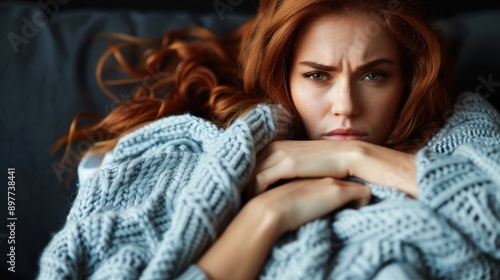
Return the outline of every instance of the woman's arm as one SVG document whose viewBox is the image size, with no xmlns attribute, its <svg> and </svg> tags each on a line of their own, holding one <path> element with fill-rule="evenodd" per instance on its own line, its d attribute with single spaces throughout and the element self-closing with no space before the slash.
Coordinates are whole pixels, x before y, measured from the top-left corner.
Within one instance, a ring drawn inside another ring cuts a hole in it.
<svg viewBox="0 0 500 280">
<path fill-rule="evenodd" d="M 255 279 L 259 273 L 275 240 L 284 233 L 296 229 L 303 224 L 313 220 L 341 207 L 349 202 L 354 201 L 360 206 L 368 203 L 371 195 L 369 188 L 359 183 L 343 181 L 330 178 L 321 179 L 302 179 L 289 182 L 265 192 L 249 201 L 243 208 L 213 245 L 196 264 L 207 274 L 210 279 Z"/>
<path fill-rule="evenodd" d="M 271 185 L 283 179 L 321 177 L 344 178 L 354 176 L 371 183 L 395 188 L 413 197 L 418 196 L 418 191 L 415 167 L 415 157 L 416 156 L 362 141 L 343 141 L 316 140 L 312 141 L 276 141 L 267 146 L 265 150 L 258 157 L 254 175 L 254 180 L 246 195 L 251 197 L 264 191 Z"/>
<path fill-rule="evenodd" d="M 416 164 L 415 155 L 380 146 L 365 142 L 355 141 L 356 148 L 352 152 L 350 157 L 347 157 L 350 175 L 354 176 L 375 184 L 395 188 L 405 193 L 414 198 L 417 198 L 419 192 L 416 175 Z"/>
<path fill-rule="evenodd" d="M 272 245 L 281 233 L 277 223 L 277 218 L 273 214 L 251 206 L 251 204 L 247 204 L 232 221 L 219 238 L 197 263 L 197 264 L 205 273 L 211 279 L 255 279 L 263 264 Z"/>
</svg>

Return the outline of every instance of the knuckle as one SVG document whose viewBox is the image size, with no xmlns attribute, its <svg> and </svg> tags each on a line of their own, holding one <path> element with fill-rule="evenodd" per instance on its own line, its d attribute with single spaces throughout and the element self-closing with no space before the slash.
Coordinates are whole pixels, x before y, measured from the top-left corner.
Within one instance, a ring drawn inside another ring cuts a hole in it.
<svg viewBox="0 0 500 280">
<path fill-rule="evenodd" d="M 288 155 L 286 155 L 283 160 L 283 165 L 290 170 L 292 170 L 296 167 L 297 163 L 295 159 L 292 157 Z"/>
<path fill-rule="evenodd" d="M 287 153 L 283 150 L 278 148 L 275 148 L 274 150 L 273 148 L 273 152 L 277 157 L 281 159 L 286 159 L 287 157 Z"/>
</svg>

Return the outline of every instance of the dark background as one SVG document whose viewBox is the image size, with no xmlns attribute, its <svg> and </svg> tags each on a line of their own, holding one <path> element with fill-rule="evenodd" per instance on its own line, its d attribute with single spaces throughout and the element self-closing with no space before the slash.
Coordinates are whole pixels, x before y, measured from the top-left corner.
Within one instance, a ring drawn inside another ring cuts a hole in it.
<svg viewBox="0 0 500 280">
<path fill-rule="evenodd" d="M 9 135 L 5 132 L 10 124 L 5 120 L 0 120 L 0 140 L 15 137 L 12 141 L 0 141 L 0 172 L 5 172 L 4 164 L 16 166 L 18 177 L 16 183 L 18 187 L 16 194 L 20 200 L 18 210 L 19 226 L 16 230 L 16 240 L 20 243 L 17 248 L 17 276 L 21 279 L 33 279 L 37 269 L 37 261 L 40 253 L 47 243 L 50 237 L 50 233 L 56 231 L 61 227 L 64 220 L 64 214 L 67 210 L 74 195 L 72 190 L 64 189 L 62 185 L 47 185 L 48 180 L 55 181 L 53 172 L 49 174 L 41 166 L 48 166 L 46 158 L 43 162 L 36 162 L 40 159 L 29 154 L 25 146 L 31 146 L 33 150 L 45 149 L 45 142 L 48 135 L 42 135 L 37 139 L 31 139 L 31 134 L 21 129 L 14 135 Z M 460 62 L 461 68 L 457 68 L 457 77 L 471 77 L 471 79 L 458 82 L 460 88 L 474 89 L 479 83 L 476 77 L 487 78 L 492 72 L 495 83 L 499 78 L 497 62 L 500 55 L 497 47 L 499 43 L 499 38 L 488 38 L 489 42 L 485 44 L 483 39 L 490 34 L 500 34 L 491 30 L 500 30 L 494 26 L 486 26 L 481 22 L 477 20 L 477 28 L 470 32 L 466 30 L 452 30 L 458 41 L 467 34 L 468 38 L 461 46 L 462 53 L 458 52 L 455 56 Z M 131 0 L 118 1 L 94 0 L 68 0 L 67 4 L 59 5 L 60 12 L 85 9 L 104 10 L 129 9 L 144 11 L 174 10 L 196 12 L 215 15 L 214 2 L 219 1 L 226 3 L 230 0 L 177 0 L 173 1 Z M 467 13 L 485 10 L 498 10 L 500 5 L 492 1 L 467 1 L 461 4 L 457 1 L 425 1 L 425 11 L 430 17 L 444 19 Z M 35 107 L 32 100 L 39 100 L 32 98 L 21 101 L 27 106 L 9 108 L 10 104 L 5 104 L 3 108 L 10 109 L 16 113 L 16 118 L 21 124 L 23 118 L 45 120 L 41 109 L 37 112 L 29 112 L 24 108 Z M 257 12 L 258 0 L 242 0 L 241 4 L 235 6 L 234 13 L 251 14 Z M 20 89 L 25 89 L 24 85 L 10 86 L 11 81 L 6 79 L 5 66 L 0 63 L 0 87 Z M 15 2 L 45 3 L 58 0 L 19 0 Z M 5 263 L 0 266 L 2 269 L 0 279 L 11 279 L 12 274 L 4 275 Z M 69 119 L 67 119 L 64 126 L 56 128 L 60 132 L 67 131 Z M 6 204 L 5 191 L 0 194 L 3 208 Z M 38 35 L 28 47 L 34 46 L 35 40 L 42 39 L 42 35 Z M 1 246 L 5 244 L 4 236 L 0 236 Z M 12 93 L 0 92 L 1 94 L 19 94 L 15 89 Z M 66 104 L 62 101 L 56 104 L 63 108 Z M 471 57 L 470 52 L 483 55 Z M 34 73 L 23 73 L 23 76 L 29 77 Z M 474 42 L 481 44 L 485 48 L 479 48 Z M 485 61 L 490 62 L 489 68 L 485 67 Z M 5 40 L 5 34 L 1 32 L 2 40 Z M 0 253 L 4 255 L 5 250 L 1 249 Z M 42 126 L 36 130 L 44 131 Z M 0 102 L 6 97 L 1 95 Z M 496 54 L 496 59 L 489 55 Z M 500 26 L 500 18 L 496 26 Z M 5 227 L 0 233 L 6 232 Z M 15 159 L 9 161 L 9 156 Z M 5 181 L 7 174 L 1 180 Z M 54 75 L 59 73 L 49 73 Z"/>
<path fill-rule="evenodd" d="M 133 9 L 146 11 L 163 9 L 178 10 L 185 10 L 205 12 L 209 12 L 214 11 L 213 3 L 218 0 L 183 0 L 169 1 L 165 0 L 161 1 L 153 0 L 128 0 L 116 1 L 94 0 L 71 0 L 64 5 L 64 9 L 89 8 L 118 9 L 116 8 L 129 9 Z M 475 1 L 468 0 L 464 1 L 429 1 L 424 1 L 427 14 L 433 17 L 440 18 L 448 17 L 466 12 L 472 12 L 481 10 L 496 9 L 500 9 L 500 3 L 494 0 L 492 1 L 479 0 Z M 241 4 L 237 5 L 235 12 L 248 13 L 252 13 L 256 12 L 259 0 L 241 0 Z M 18 0 L 28 2 L 37 2 L 41 0 Z M 219 0 L 224 3 L 229 2 L 226 0 Z M 239 0 L 232 0 L 236 2 Z M 41 1 L 48 2 L 46 0 Z"/>
</svg>

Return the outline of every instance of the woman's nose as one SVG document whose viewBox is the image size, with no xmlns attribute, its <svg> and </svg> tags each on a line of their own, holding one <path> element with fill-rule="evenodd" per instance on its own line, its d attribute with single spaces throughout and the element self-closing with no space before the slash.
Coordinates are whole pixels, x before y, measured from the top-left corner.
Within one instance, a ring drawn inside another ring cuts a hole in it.
<svg viewBox="0 0 500 280">
<path fill-rule="evenodd" d="M 332 87 L 331 108 L 331 113 L 335 116 L 340 116 L 348 118 L 355 116 L 359 114 L 359 109 L 356 103 L 356 99 L 355 92 L 353 87 L 349 81 L 344 81 L 338 80 L 336 85 Z"/>
</svg>

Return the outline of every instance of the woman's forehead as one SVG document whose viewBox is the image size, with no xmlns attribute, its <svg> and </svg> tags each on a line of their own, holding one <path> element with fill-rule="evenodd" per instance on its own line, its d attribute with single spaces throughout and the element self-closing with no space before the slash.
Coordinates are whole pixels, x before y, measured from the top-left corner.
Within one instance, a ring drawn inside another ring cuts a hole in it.
<svg viewBox="0 0 500 280">
<path fill-rule="evenodd" d="M 307 31 L 301 33 L 295 45 L 295 58 L 316 58 L 324 62 L 334 63 L 342 58 L 349 57 L 353 59 L 366 61 L 373 58 L 386 57 L 394 60 L 398 60 L 398 52 L 393 40 L 388 34 L 384 27 L 378 22 L 368 13 L 359 12 L 357 13 L 352 13 L 348 16 L 341 16 L 334 14 L 324 16 L 315 20 L 308 26 Z"/>
</svg>

